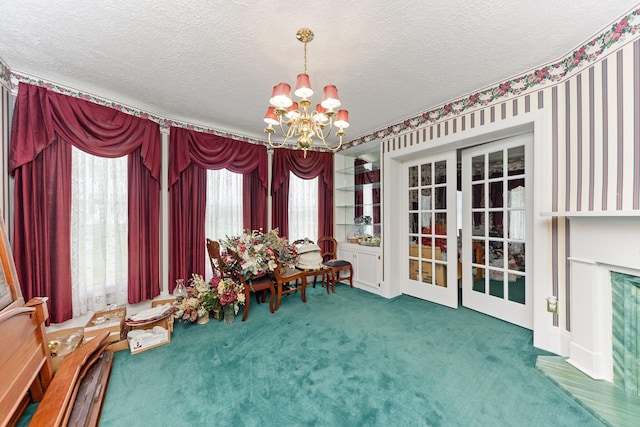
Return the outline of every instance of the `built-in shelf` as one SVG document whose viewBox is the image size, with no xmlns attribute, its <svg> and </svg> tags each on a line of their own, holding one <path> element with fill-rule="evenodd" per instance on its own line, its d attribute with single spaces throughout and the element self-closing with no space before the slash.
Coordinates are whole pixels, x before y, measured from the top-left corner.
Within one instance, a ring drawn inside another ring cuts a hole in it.
<svg viewBox="0 0 640 427">
<path fill-rule="evenodd" d="M 541 212 L 540 216 L 547 217 L 640 217 L 640 210 L 623 210 L 619 211 L 575 211 L 553 212 Z"/>
<path fill-rule="evenodd" d="M 336 204 L 336 207 L 339 208 L 358 207 L 363 207 L 367 206 L 374 207 L 380 207 L 381 203 L 360 204 L 358 204 L 342 203 L 340 204 Z"/>
<path fill-rule="evenodd" d="M 347 167 L 336 170 L 336 173 L 341 174 L 352 175 L 380 170 L 380 161 L 375 161 L 377 162 L 372 162 L 364 164 L 365 165 L 351 166 Z"/>
<path fill-rule="evenodd" d="M 375 182 L 375 183 L 352 185 L 337 187 L 334 189 L 337 191 L 349 192 L 353 192 L 358 190 L 362 190 L 368 185 L 372 189 L 377 189 L 381 188 L 381 183 L 379 182 Z"/>
</svg>

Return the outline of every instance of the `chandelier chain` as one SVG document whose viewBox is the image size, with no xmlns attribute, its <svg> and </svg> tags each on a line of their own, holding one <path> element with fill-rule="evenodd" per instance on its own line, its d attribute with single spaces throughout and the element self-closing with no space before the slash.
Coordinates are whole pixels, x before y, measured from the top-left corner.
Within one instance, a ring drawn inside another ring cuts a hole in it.
<svg viewBox="0 0 640 427">
<path fill-rule="evenodd" d="M 305 40 L 304 45 L 304 73 L 307 74 L 307 43 Z"/>
</svg>

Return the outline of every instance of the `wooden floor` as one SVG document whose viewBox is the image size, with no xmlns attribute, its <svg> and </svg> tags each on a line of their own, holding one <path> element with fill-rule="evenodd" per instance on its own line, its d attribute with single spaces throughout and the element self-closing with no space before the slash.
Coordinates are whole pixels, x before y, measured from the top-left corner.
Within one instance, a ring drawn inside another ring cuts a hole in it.
<svg viewBox="0 0 640 427">
<path fill-rule="evenodd" d="M 640 418 L 640 397 L 629 396 L 619 387 L 609 382 L 601 380 L 595 380 L 573 366 L 566 362 L 566 358 L 558 356 L 538 356 L 535 367 L 559 387 L 571 396 L 604 423 L 613 426 L 638 426 Z"/>
</svg>

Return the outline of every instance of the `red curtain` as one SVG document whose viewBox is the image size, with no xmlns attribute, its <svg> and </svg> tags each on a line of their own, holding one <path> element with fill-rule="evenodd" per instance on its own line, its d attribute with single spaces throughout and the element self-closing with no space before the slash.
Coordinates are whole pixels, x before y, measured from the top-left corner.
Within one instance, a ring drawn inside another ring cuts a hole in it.
<svg viewBox="0 0 640 427">
<path fill-rule="evenodd" d="M 282 236 L 288 236 L 288 208 L 289 186 L 289 174 L 292 172 L 300 178 L 309 179 L 320 177 L 318 181 L 318 214 L 319 236 L 333 236 L 333 192 L 334 188 L 333 171 L 333 153 L 328 152 L 308 151 L 306 159 L 302 150 L 281 149 L 274 149 L 273 163 L 272 194 L 272 228 L 278 228 Z"/>
<path fill-rule="evenodd" d="M 123 113 L 117 110 L 52 92 L 44 88 L 20 83 L 13 120 L 10 153 L 10 173 L 15 176 L 15 206 L 14 241 L 16 265 L 25 297 L 50 296 L 49 307 L 52 322 L 62 322 L 72 317 L 71 295 L 70 230 L 71 192 L 71 145 L 93 155 L 112 158 L 128 155 L 129 202 L 129 263 L 128 286 L 130 303 L 136 303 L 159 295 L 159 248 L 160 171 L 161 155 L 159 126 L 148 120 Z"/>
<path fill-rule="evenodd" d="M 243 174 L 243 228 L 248 229 L 267 229 L 267 215 L 266 211 L 268 176 L 267 146 L 247 143 L 215 135 L 192 131 L 188 129 L 172 127 L 170 133 L 169 194 L 170 203 L 169 214 L 170 226 L 169 241 L 170 247 L 169 288 L 172 292 L 176 278 L 188 278 L 192 273 L 205 274 L 205 232 L 204 228 L 206 188 L 206 169 L 228 169 L 233 172 Z"/>
</svg>

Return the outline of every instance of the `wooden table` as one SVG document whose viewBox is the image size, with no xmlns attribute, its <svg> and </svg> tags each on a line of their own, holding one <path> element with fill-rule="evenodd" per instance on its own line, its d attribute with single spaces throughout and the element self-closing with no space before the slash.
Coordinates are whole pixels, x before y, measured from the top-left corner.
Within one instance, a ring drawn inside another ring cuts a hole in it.
<svg viewBox="0 0 640 427">
<path fill-rule="evenodd" d="M 326 287 L 327 293 L 330 294 L 331 292 L 331 285 L 334 278 L 333 275 L 333 269 L 322 264 L 320 267 L 313 269 L 302 269 L 298 267 L 296 268 L 304 273 L 308 277 L 314 277 L 314 288 L 315 286 L 315 277 L 320 276 L 321 278 L 321 283 L 323 287 Z"/>
<path fill-rule="evenodd" d="M 306 303 L 306 296 L 307 278 L 309 277 L 322 276 L 322 283 L 327 285 L 327 293 L 330 293 L 329 284 L 330 277 L 327 277 L 332 274 L 332 270 L 324 266 L 319 267 L 321 268 L 302 270 L 295 268 L 287 268 L 284 272 L 274 271 L 274 275 L 276 280 L 276 302 L 274 308 L 274 312 L 278 310 L 279 308 L 282 296 L 295 292 L 300 291 L 303 303 Z M 288 286 L 284 286 L 287 284 L 291 284 Z"/>
</svg>

